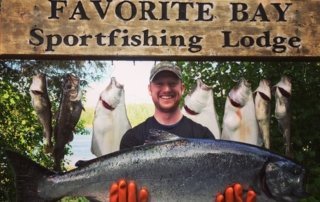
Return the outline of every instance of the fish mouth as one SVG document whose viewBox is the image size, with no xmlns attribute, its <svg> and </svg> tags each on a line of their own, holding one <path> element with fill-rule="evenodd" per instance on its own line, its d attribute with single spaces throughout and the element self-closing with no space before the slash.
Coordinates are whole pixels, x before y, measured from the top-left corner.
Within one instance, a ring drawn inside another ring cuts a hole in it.
<svg viewBox="0 0 320 202">
<path fill-rule="evenodd" d="M 271 102 L 271 98 L 264 93 L 262 92 L 258 92 L 262 99 L 269 102 L 270 100 Z"/>
<path fill-rule="evenodd" d="M 301 198 L 305 198 L 311 195 L 309 194 L 311 193 L 309 193 L 305 191 L 300 191 L 302 192 L 297 192 L 293 193 L 294 196 L 300 199 Z"/>
<path fill-rule="evenodd" d="M 262 187 L 261 188 L 262 190 L 268 197 L 273 198 L 273 196 L 270 191 L 266 182 L 266 176 L 264 175 L 262 175 L 261 179 L 261 183 Z"/>
<path fill-rule="evenodd" d="M 111 111 L 115 109 L 114 107 L 113 107 L 105 101 L 100 97 L 100 99 L 102 103 L 103 106 L 107 109 Z"/>
<path fill-rule="evenodd" d="M 186 105 L 184 105 L 184 108 L 187 113 L 191 115 L 198 115 L 199 113 L 194 111 L 191 109 Z"/>
<path fill-rule="evenodd" d="M 70 88 L 74 88 L 78 86 L 79 86 L 80 82 L 80 78 L 72 74 L 67 74 L 66 76 L 66 80 L 70 82 L 69 85 L 65 86 L 70 89 Z"/>
<path fill-rule="evenodd" d="M 234 100 L 229 96 L 229 98 L 231 105 L 237 108 L 240 108 L 244 106 Z"/>
<path fill-rule="evenodd" d="M 44 93 L 42 91 L 38 90 L 31 90 L 32 93 L 36 95 L 42 95 Z"/>
<path fill-rule="evenodd" d="M 276 87 L 280 90 L 279 91 L 281 94 L 282 95 L 287 98 L 289 98 L 291 96 L 290 92 L 289 92 L 283 88 L 281 87 Z"/>
<path fill-rule="evenodd" d="M 71 101 L 76 101 L 81 99 L 81 93 L 79 89 L 80 85 L 80 78 L 72 74 L 67 74 L 65 78 L 64 91 L 68 93 Z"/>
<path fill-rule="evenodd" d="M 303 198 L 310 196 L 311 195 L 305 192 L 303 193 L 292 193 L 292 196 L 284 196 L 279 199 L 275 199 L 278 200 L 286 202 L 289 202 L 298 201 Z"/>
<path fill-rule="evenodd" d="M 81 95 L 82 97 L 81 91 L 78 89 L 73 89 L 75 90 L 71 90 L 70 93 L 70 100 L 73 101 L 77 101 L 81 100 Z"/>
</svg>

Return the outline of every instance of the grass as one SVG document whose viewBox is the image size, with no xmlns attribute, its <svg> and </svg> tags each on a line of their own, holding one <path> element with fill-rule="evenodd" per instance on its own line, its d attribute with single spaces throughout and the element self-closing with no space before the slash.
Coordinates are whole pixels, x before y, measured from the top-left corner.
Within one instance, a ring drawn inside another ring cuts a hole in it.
<svg viewBox="0 0 320 202">
<path fill-rule="evenodd" d="M 132 126 L 133 127 L 139 124 L 144 121 L 145 121 L 145 119 L 153 115 L 154 111 L 154 105 L 152 104 L 131 104 L 127 105 L 127 112 L 128 118 Z"/>
</svg>

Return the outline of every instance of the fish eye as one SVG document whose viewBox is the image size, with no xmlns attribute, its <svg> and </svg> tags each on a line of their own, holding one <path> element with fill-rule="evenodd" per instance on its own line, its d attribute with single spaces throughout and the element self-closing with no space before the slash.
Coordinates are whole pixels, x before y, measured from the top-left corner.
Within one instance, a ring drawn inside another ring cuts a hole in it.
<svg viewBox="0 0 320 202">
<path fill-rule="evenodd" d="M 67 89 L 71 89 L 72 87 L 72 85 L 71 84 L 67 84 L 66 87 Z"/>
<path fill-rule="evenodd" d="M 294 168 L 292 172 L 293 174 L 298 175 L 302 173 L 302 169 L 300 168 Z"/>
</svg>

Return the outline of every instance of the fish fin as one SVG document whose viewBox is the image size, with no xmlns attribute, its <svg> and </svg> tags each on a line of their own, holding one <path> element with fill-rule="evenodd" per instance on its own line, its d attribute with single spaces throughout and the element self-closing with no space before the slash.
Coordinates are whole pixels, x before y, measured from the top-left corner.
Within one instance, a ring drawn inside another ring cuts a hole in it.
<svg viewBox="0 0 320 202">
<path fill-rule="evenodd" d="M 94 197 L 88 196 L 84 197 L 91 202 L 100 202 L 102 201 Z"/>
<path fill-rule="evenodd" d="M 15 175 L 16 195 L 16 201 L 28 201 L 47 202 L 51 200 L 46 200 L 42 198 L 38 195 L 38 184 L 41 180 L 47 176 L 55 174 L 54 172 L 49 170 L 42 166 L 23 156 L 13 151 L 7 150 L 5 152 L 9 162 L 13 170 Z M 56 199 L 50 201 L 56 201 Z"/>
<path fill-rule="evenodd" d="M 149 132 L 150 135 L 149 135 L 147 140 L 146 140 L 145 144 L 161 142 L 166 141 L 182 139 L 182 138 L 174 134 L 170 133 L 166 131 L 155 129 L 150 129 Z"/>
<path fill-rule="evenodd" d="M 253 95 L 253 99 L 255 99 L 256 96 L 258 92 L 259 91 L 255 91 L 251 94 Z"/>
<path fill-rule="evenodd" d="M 80 160 L 76 162 L 75 165 L 77 167 L 81 167 L 85 166 L 89 164 L 88 161 L 82 160 Z"/>
</svg>

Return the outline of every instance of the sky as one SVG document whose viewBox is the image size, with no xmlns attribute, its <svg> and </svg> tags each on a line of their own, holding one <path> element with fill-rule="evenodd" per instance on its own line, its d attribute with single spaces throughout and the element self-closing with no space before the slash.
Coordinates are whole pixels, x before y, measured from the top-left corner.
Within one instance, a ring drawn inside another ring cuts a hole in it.
<svg viewBox="0 0 320 202">
<path fill-rule="evenodd" d="M 149 96 L 147 87 L 149 82 L 149 77 L 151 68 L 156 63 L 153 61 L 112 61 L 112 67 L 111 74 L 105 75 L 100 81 L 90 83 L 88 88 L 86 89 L 87 91 L 86 97 L 87 101 L 84 104 L 85 107 L 95 107 L 97 102 L 99 98 L 100 93 L 104 90 L 109 83 L 111 77 L 115 77 L 118 82 L 124 85 L 125 94 L 125 98 L 126 104 L 139 103 L 152 103 L 151 97 Z"/>
</svg>

